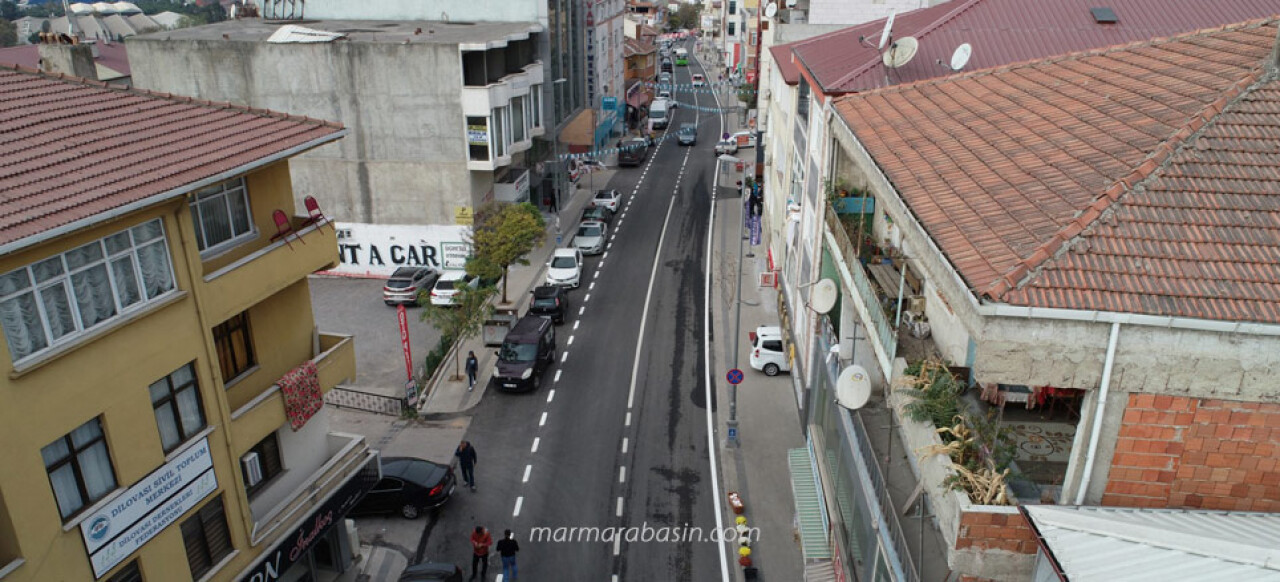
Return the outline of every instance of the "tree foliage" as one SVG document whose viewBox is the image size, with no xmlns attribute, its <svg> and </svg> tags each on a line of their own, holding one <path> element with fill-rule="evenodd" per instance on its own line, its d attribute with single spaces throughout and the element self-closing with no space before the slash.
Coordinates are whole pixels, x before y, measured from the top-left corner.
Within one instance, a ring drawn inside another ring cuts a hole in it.
<svg viewBox="0 0 1280 582">
<path fill-rule="evenodd" d="M 445 337 L 451 338 L 459 344 L 477 335 L 483 327 L 484 322 L 492 315 L 493 308 L 489 301 L 496 291 L 491 287 L 472 288 L 464 285 L 453 298 L 454 302 L 453 306 L 438 306 L 426 301 L 422 302 L 424 306 L 421 316 L 421 320 L 429 323 Z M 460 376 L 460 353 L 455 353 L 455 378 Z"/>
<path fill-rule="evenodd" d="M 543 242 L 546 234 L 545 220 L 536 207 L 529 203 L 486 205 L 476 212 L 471 235 L 473 257 L 468 263 L 468 273 L 479 274 L 483 271 L 500 271 L 502 278 L 502 303 L 508 303 L 506 275 L 512 264 L 528 265 L 527 254 Z"/>
<path fill-rule="evenodd" d="M 18 44 L 18 37 L 16 25 L 9 21 L 0 19 L 0 47 L 10 47 Z"/>
<path fill-rule="evenodd" d="M 10 21 L 17 20 L 23 16 L 16 3 L 9 0 L 0 1 L 0 18 Z"/>
<path fill-rule="evenodd" d="M 699 13 L 701 8 L 701 4 L 695 4 L 681 3 L 677 10 L 669 14 L 667 24 L 668 30 L 673 31 L 681 29 L 697 29 L 700 25 L 700 20 Z"/>
</svg>

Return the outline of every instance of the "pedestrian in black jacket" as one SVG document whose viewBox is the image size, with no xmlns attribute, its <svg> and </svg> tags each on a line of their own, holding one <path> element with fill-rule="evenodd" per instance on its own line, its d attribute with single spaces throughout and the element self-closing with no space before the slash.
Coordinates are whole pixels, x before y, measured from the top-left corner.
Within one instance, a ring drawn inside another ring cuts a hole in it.
<svg viewBox="0 0 1280 582">
<path fill-rule="evenodd" d="M 468 441 L 463 440 L 457 448 L 454 456 L 458 458 L 464 481 L 471 490 L 475 492 L 475 486 L 473 470 L 474 466 L 477 462 L 477 455 L 473 446 Z"/>
<path fill-rule="evenodd" d="M 504 538 L 497 543 L 496 548 L 501 557 L 504 582 L 515 582 L 517 575 L 517 564 L 516 555 L 519 550 L 518 544 L 513 538 L 511 529 L 507 529 L 504 533 Z"/>
<path fill-rule="evenodd" d="M 478 369 L 478 361 L 473 351 L 469 351 L 468 358 L 467 356 L 465 367 L 469 383 L 469 390 L 472 390 L 475 386 Z"/>
</svg>

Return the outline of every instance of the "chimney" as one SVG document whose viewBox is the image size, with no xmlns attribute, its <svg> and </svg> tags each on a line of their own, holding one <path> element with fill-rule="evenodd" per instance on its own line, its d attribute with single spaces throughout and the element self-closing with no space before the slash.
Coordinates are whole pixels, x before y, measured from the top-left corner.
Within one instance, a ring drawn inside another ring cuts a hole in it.
<svg viewBox="0 0 1280 582">
<path fill-rule="evenodd" d="M 94 49 L 86 44 L 71 44 L 46 42 L 39 43 L 38 48 L 43 70 L 50 73 L 62 73 L 91 80 L 97 80 L 96 66 L 93 55 Z"/>
</svg>

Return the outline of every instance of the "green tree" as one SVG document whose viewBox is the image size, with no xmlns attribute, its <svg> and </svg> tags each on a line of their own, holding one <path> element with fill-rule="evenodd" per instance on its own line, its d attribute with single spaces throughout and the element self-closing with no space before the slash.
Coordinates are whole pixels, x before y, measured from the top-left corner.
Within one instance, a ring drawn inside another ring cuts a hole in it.
<svg viewBox="0 0 1280 582">
<path fill-rule="evenodd" d="M 9 0 L 0 1 L 0 18 L 10 21 L 17 20 L 23 16 L 16 3 Z"/>
<path fill-rule="evenodd" d="M 7 20 L 0 19 L 0 47 L 10 47 L 18 44 L 18 37 L 16 25 Z"/>
<path fill-rule="evenodd" d="M 691 29 L 697 29 L 700 25 L 700 18 L 699 16 L 701 5 L 681 3 L 677 10 L 671 13 L 668 18 L 667 26 L 668 30 L 673 31 L 684 28 Z"/>
<path fill-rule="evenodd" d="M 469 269 L 499 269 L 502 276 L 502 303 L 508 303 L 507 288 L 507 276 L 509 268 L 512 264 L 529 265 L 528 260 L 524 257 L 544 240 L 546 233 L 546 222 L 536 207 L 529 203 L 507 204 L 484 208 L 477 212 L 472 230 L 473 260 L 468 262 Z"/>
<path fill-rule="evenodd" d="M 479 333 L 484 323 L 491 316 L 493 309 L 490 300 L 495 293 L 494 289 L 490 287 L 473 288 L 464 286 L 453 298 L 454 304 L 450 306 L 438 306 L 426 301 L 421 302 L 424 306 L 421 316 L 421 320 L 429 323 L 440 332 L 443 337 L 459 344 Z M 460 378 L 460 350 L 455 355 L 455 372 L 453 379 Z"/>
</svg>

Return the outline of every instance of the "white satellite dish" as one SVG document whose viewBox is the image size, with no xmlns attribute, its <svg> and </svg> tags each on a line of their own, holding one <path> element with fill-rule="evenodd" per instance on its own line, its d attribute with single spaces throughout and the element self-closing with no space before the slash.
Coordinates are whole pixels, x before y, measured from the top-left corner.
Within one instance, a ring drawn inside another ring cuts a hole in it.
<svg viewBox="0 0 1280 582">
<path fill-rule="evenodd" d="M 904 37 L 893 42 L 888 51 L 885 52 L 882 57 L 884 65 L 890 68 L 898 68 L 910 62 L 918 52 L 918 41 L 912 37 Z"/>
<path fill-rule="evenodd" d="M 895 17 L 895 11 L 891 11 L 886 20 L 878 45 L 878 50 L 883 50 L 892 34 L 892 28 Z"/>
<path fill-rule="evenodd" d="M 972 46 L 968 43 L 963 43 L 957 47 L 952 56 L 950 62 L 950 68 L 954 71 L 960 71 L 968 62 L 972 53 Z"/>
<path fill-rule="evenodd" d="M 775 17 L 778 10 L 777 4 L 774 2 L 770 2 L 766 7 L 764 12 L 764 16 L 771 19 Z"/>
<path fill-rule="evenodd" d="M 847 409 L 854 410 L 859 409 L 867 403 L 870 397 L 871 387 L 869 375 L 863 367 L 856 365 L 852 365 L 842 370 L 838 377 L 836 384 L 836 400 L 839 405 Z"/>
<path fill-rule="evenodd" d="M 832 280 L 828 278 L 823 278 L 814 287 L 811 300 L 811 308 L 819 314 L 826 314 L 832 310 L 838 298 L 838 289 L 836 283 Z"/>
</svg>

